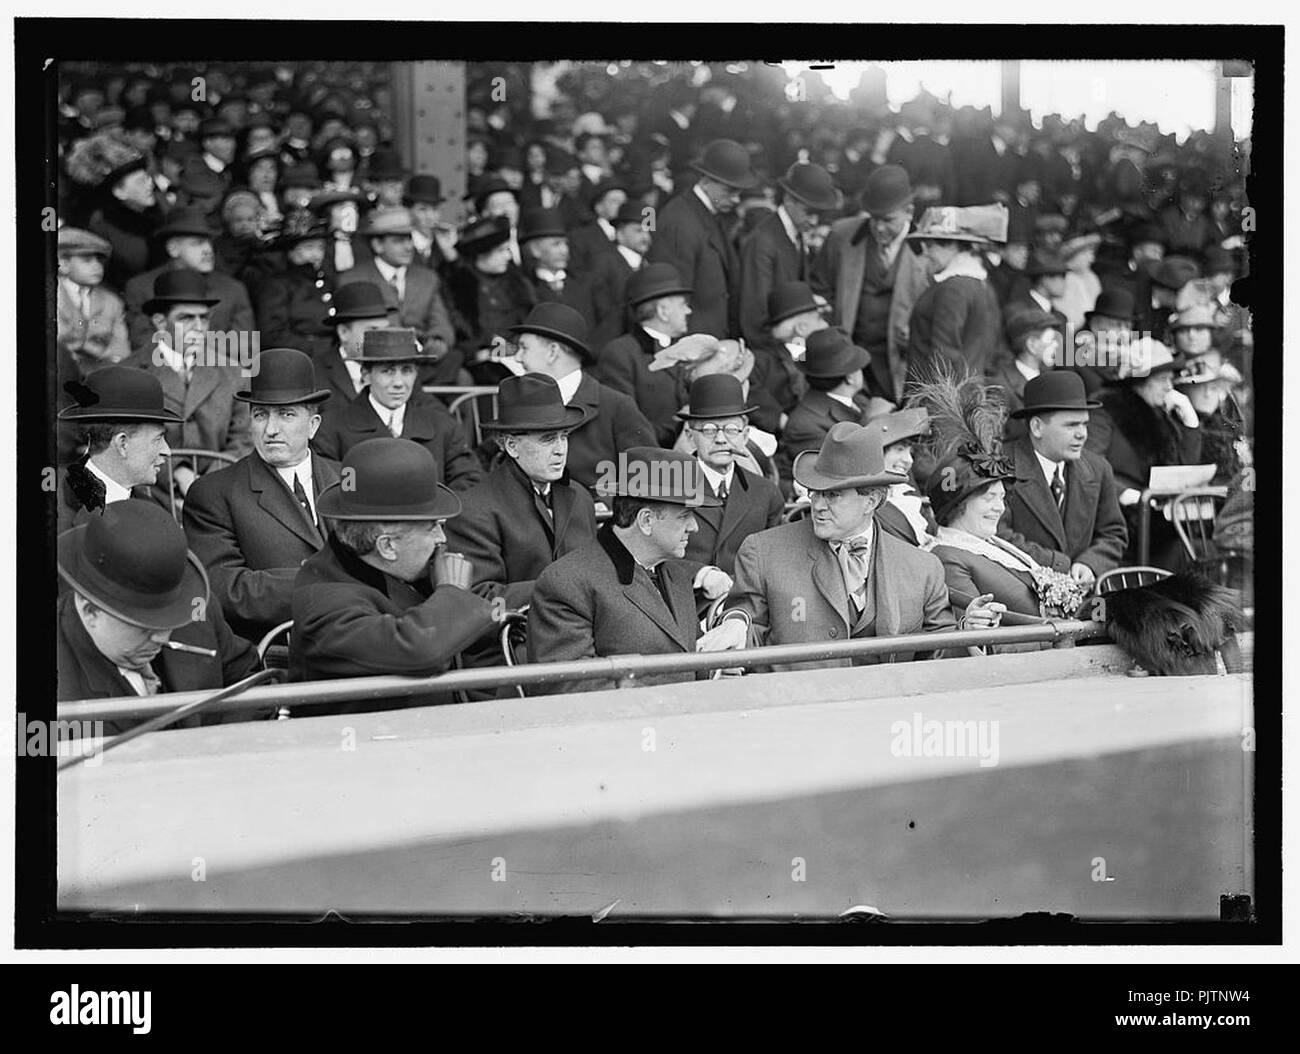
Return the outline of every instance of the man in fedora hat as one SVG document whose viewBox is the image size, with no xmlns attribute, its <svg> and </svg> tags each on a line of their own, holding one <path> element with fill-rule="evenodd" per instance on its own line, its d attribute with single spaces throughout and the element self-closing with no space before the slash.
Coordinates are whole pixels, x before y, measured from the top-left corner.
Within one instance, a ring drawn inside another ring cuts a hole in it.
<svg viewBox="0 0 1300 1054">
<path fill-rule="evenodd" d="M 324 530 L 316 510 L 318 494 L 339 479 L 338 463 L 312 454 L 309 444 L 320 425 L 319 406 L 330 393 L 317 385 L 310 358 L 297 349 L 269 349 L 260 353 L 259 371 L 235 397 L 249 405 L 253 451 L 230 468 L 199 479 L 188 491 L 182 521 L 191 547 L 208 570 L 215 595 L 236 632 L 252 640 L 260 639 L 268 630 L 291 618 L 292 585 L 300 564 L 324 545 Z"/>
<path fill-rule="evenodd" d="M 375 438 L 350 449 L 341 466 L 341 481 L 320 494 L 316 510 L 332 527 L 326 546 L 304 563 L 295 580 L 292 596 L 294 628 L 290 638 L 290 675 L 295 681 L 374 675 L 430 676 L 444 671 L 462 650 L 498 627 L 491 602 L 469 591 L 472 568 L 460 554 L 438 552 L 445 542 L 444 523 L 461 512 L 460 498 L 439 482 L 432 454 L 421 445 L 390 438 Z M 393 707 L 390 699 L 333 706 L 335 714 Z M 407 705 L 422 705 L 429 700 L 409 699 Z"/>
<path fill-rule="evenodd" d="M 334 348 L 334 327 L 326 318 L 334 296 L 333 281 L 324 268 L 327 232 L 326 224 L 310 211 L 302 210 L 288 215 L 274 244 L 274 248 L 284 252 L 286 266 L 260 283 L 256 293 L 256 312 L 262 343 L 272 347 L 295 347 L 313 356 L 323 355 Z"/>
<path fill-rule="evenodd" d="M 377 436 L 404 438 L 426 447 L 435 460 L 437 480 L 456 490 L 465 490 L 482 480 L 482 469 L 458 422 L 437 398 L 415 399 L 420 369 L 427 357 L 411 328 L 372 328 L 363 333 L 361 351 L 356 361 L 360 364 L 363 389 L 347 407 L 329 416 L 311 442 L 314 452 L 340 462 L 352 447 Z"/>
<path fill-rule="evenodd" d="M 690 536 L 697 528 L 695 509 L 719 505 L 718 499 L 707 493 L 697 461 L 688 454 L 654 447 L 629 448 L 604 477 L 599 493 L 612 504 L 613 518 L 598 533 L 596 541 L 571 552 L 545 569 L 534 584 L 528 622 L 528 654 L 531 662 L 558 662 L 628 654 L 644 655 L 717 650 L 718 634 L 714 629 L 701 636 L 695 596 L 697 587 L 711 600 L 726 594 L 732 579 L 715 567 L 703 567 L 685 558 Z M 610 682 L 586 681 L 546 687 L 546 693 L 614 687 Z M 638 677 L 641 684 L 664 684 L 693 680 L 691 673 Z"/>
<path fill-rule="evenodd" d="M 930 276 L 922 258 L 904 249 L 914 212 L 914 194 L 906 171 L 899 165 L 885 165 L 870 173 L 860 201 L 865 214 L 836 221 L 812 268 L 812 287 L 833 301 L 838 325 L 873 356 L 867 386 L 872 393 L 898 405 L 902 399 L 911 312 L 919 295 L 930 285 Z"/>
<path fill-rule="evenodd" d="M 1032 253 L 1025 273 L 1030 281 L 1029 289 L 1009 299 L 1004 306 L 1004 312 L 1035 309 L 1053 315 L 1064 329 L 1068 320 L 1064 314 L 1053 305 L 1065 294 L 1068 269 L 1062 255 L 1055 250 L 1039 249 Z"/>
<path fill-rule="evenodd" d="M 558 209 L 526 209 L 521 216 L 518 229 L 518 240 L 523 259 L 521 270 L 532 291 L 535 303 L 565 303 L 588 319 L 595 321 L 595 307 L 591 280 L 587 275 L 575 273 L 570 267 L 570 250 L 567 230 Z"/>
<path fill-rule="evenodd" d="M 59 701 L 221 689 L 251 674 L 258 666 L 258 656 L 249 642 L 231 633 L 197 558 L 187 550 L 184 533 L 166 511 L 150 502 L 116 502 L 101 515 L 58 536 L 57 569 L 66 586 L 57 600 L 57 696 Z M 111 736 L 125 731 L 133 722 L 107 722 L 104 731 Z M 200 716 L 182 723 L 190 725 L 215 722 Z"/>
<path fill-rule="evenodd" d="M 355 399 L 364 386 L 361 376 L 361 365 L 358 360 L 365 332 L 372 329 L 388 327 L 395 324 L 395 313 L 390 311 L 379 288 L 374 283 L 360 281 L 351 283 L 335 292 L 327 311 L 322 314 L 322 323 L 334 327 L 335 339 L 333 347 L 314 356 L 314 367 L 318 381 L 332 394 L 319 408 L 323 418 L 327 419 Z"/>
<path fill-rule="evenodd" d="M 441 205 L 447 200 L 443 194 L 440 179 L 435 175 L 417 174 L 410 177 L 401 203 L 409 209 L 412 222 L 411 234 L 417 261 L 430 268 L 445 282 L 449 265 L 456 257 L 455 240 L 455 228 L 443 222 L 441 216 Z"/>
<path fill-rule="evenodd" d="M 768 479 L 738 464 L 738 457 L 748 462 L 746 451 L 750 416 L 760 408 L 755 404 L 747 405 L 742 382 L 728 372 L 701 376 L 690 385 L 688 404 L 676 416 L 685 423 L 685 434 L 710 491 L 719 501 L 719 507 L 697 510 L 698 530 L 690 536 L 686 557 L 707 565 L 714 565 L 731 575 L 739 546 L 749 535 L 777 525 L 785 508 L 780 490 Z"/>
<path fill-rule="evenodd" d="M 804 643 L 942 631 L 955 628 L 942 566 L 936 557 L 877 527 L 874 516 L 893 485 L 906 482 L 907 476 L 885 471 L 880 436 L 852 422 L 840 422 L 830 431 L 819 449 L 802 452 L 794 464 L 794 478 L 809 491 L 811 510 L 806 518 L 750 536 L 740 547 L 736 560 L 735 581 L 721 627 L 728 644 L 747 639 L 752 646 Z M 971 628 L 991 625 L 996 619 L 980 596 L 967 607 L 962 623 Z M 881 659 L 863 659 L 774 667 L 780 669 L 876 664 Z M 886 661 L 909 661 L 915 653 L 892 654 Z"/>
<path fill-rule="evenodd" d="M 570 433 L 588 420 L 586 409 L 564 405 L 557 382 L 541 373 L 506 377 L 499 386 L 497 418 L 483 423 L 483 429 L 492 432 L 504 459 L 482 482 L 462 494 L 463 512 L 447 527 L 448 547 L 466 556 L 473 568 L 471 589 L 487 599 L 503 598 L 506 607 L 514 610 L 530 603 L 534 581 L 546 566 L 570 551 L 592 542 L 597 534 L 594 504 L 590 491 L 569 479 L 566 469 Z"/>
<path fill-rule="evenodd" d="M 413 329 L 426 349 L 422 384 L 455 385 L 463 358 L 454 350 L 455 334 L 436 273 L 427 267 L 413 266 L 414 248 L 410 210 L 401 208 L 374 212 L 361 232 L 368 240 L 373 257 L 358 264 L 338 277 L 339 289 L 355 281 L 368 281 L 380 289 L 390 310 L 396 311 L 401 326 Z"/>
<path fill-rule="evenodd" d="M 774 288 L 786 282 L 809 280 L 811 255 L 807 240 L 823 213 L 837 211 L 843 203 L 842 194 L 835 187 L 829 172 L 820 165 L 796 162 L 777 183 L 779 203 L 775 211 L 762 219 L 743 243 L 740 254 L 741 282 L 739 311 L 742 335 L 752 344 L 761 344 L 768 336 L 766 321 L 769 296 Z"/>
<path fill-rule="evenodd" d="M 661 211 L 648 259 L 673 265 L 687 286 L 694 290 L 694 308 L 690 330 L 724 338 L 739 332 L 740 293 L 740 260 L 725 222 L 738 204 L 740 190 L 754 186 L 759 180 L 751 170 L 748 151 L 734 140 L 720 139 L 707 144 L 699 160 L 692 164 L 699 177 L 693 187 L 672 199 Z"/>
<path fill-rule="evenodd" d="M 163 390 L 156 377 L 127 366 L 109 366 L 91 372 L 83 381 L 69 381 L 64 388 L 75 402 L 59 411 L 57 419 L 76 430 L 76 442 L 85 450 L 82 456 L 59 471 L 55 491 L 57 528 L 60 532 L 83 522 L 112 503 L 134 497 L 147 499 L 170 453 L 165 427 L 180 422 L 177 414 L 166 407 Z"/>
<path fill-rule="evenodd" d="M 1005 511 L 998 530 L 999 536 L 1029 554 L 1039 564 L 1070 575 L 1080 584 L 1089 588 L 1100 575 L 1118 565 L 1127 544 L 1128 532 L 1118 501 L 1118 491 L 1111 467 L 1104 458 L 1085 448 L 1091 412 L 1101 404 L 1089 402 L 1082 378 L 1071 370 L 1048 370 L 1026 381 L 1021 405 L 1011 416 L 1025 422 L 1026 432 L 1004 448 L 1014 461 L 1018 485 L 1007 489 Z"/>
<path fill-rule="evenodd" d="M 240 356 L 252 343 L 223 341 L 221 346 L 209 338 L 211 308 L 219 302 L 208 296 L 205 277 L 192 269 L 168 270 L 158 276 L 152 296 L 142 304 L 142 310 L 154 328 L 149 342 L 137 350 L 126 363 L 152 373 L 163 388 L 167 407 L 179 417 L 181 423 L 168 425 L 168 442 L 172 448 L 208 450 L 241 457 L 250 449 L 247 408 L 233 397 L 244 381 L 241 362 Z M 218 466 L 216 459 L 199 459 L 170 466 L 181 498 L 197 476 Z M 160 481 L 156 493 L 159 501 L 167 501 L 170 488 Z"/>
<path fill-rule="evenodd" d="M 496 348 L 504 345 L 511 326 L 523 321 L 536 303 L 535 293 L 518 266 L 512 261 L 510 249 L 511 228 L 505 216 L 477 219 L 462 229 L 456 247 L 458 257 L 449 270 L 448 289 L 458 335 L 458 345 L 471 376 L 477 384 L 497 384 L 509 371 L 494 358 Z"/>
<path fill-rule="evenodd" d="M 680 367 L 654 372 L 649 368 L 655 355 L 687 334 L 691 307 L 689 301 L 692 291 L 686 287 L 671 264 L 650 264 L 630 277 L 627 287 L 627 307 L 636 323 L 632 332 L 611 341 L 600 352 L 593 372 L 597 379 L 611 388 L 630 396 L 655 429 L 660 445 L 671 446 L 679 429 L 674 417 L 686 395 Z"/>
<path fill-rule="evenodd" d="M 255 326 L 254 315 L 248 292 L 243 283 L 215 269 L 216 260 L 213 245 L 214 232 L 201 211 L 189 207 L 174 211 L 157 234 L 169 260 L 161 266 L 137 275 L 126 283 L 124 294 L 127 307 L 127 325 L 133 348 L 137 350 L 148 343 L 155 328 L 145 305 L 155 294 L 160 277 L 166 273 L 187 272 L 202 276 L 214 307 L 209 316 L 209 329 L 221 332 L 251 332 Z"/>
<path fill-rule="evenodd" d="M 523 322 L 509 328 L 517 342 L 517 369 L 527 373 L 543 373 L 557 381 L 564 404 L 586 410 L 587 420 L 569 436 L 568 469 L 570 477 L 583 486 L 594 489 L 601 463 L 615 463 L 619 453 L 633 446 L 652 445 L 655 432 L 632 398 L 599 382 L 589 371 L 593 366 L 593 355 L 587 342 L 588 326 L 582 316 L 565 304 L 549 303 L 537 305 Z"/>
<path fill-rule="evenodd" d="M 986 378 L 1002 390 L 1009 417 L 1004 429 L 1004 438 L 1010 440 L 1026 434 L 1026 424 L 1014 414 L 1023 406 L 1023 392 L 1027 381 L 1048 370 L 1065 365 L 1063 322 L 1051 313 L 1036 307 L 1008 308 L 1005 321 L 1006 339 L 1010 354 L 999 355 L 991 364 Z"/>
<path fill-rule="evenodd" d="M 111 247 L 108 241 L 90 231 L 65 226 L 58 231 L 57 257 L 59 278 L 56 298 L 57 342 L 70 355 L 82 374 L 98 366 L 119 362 L 129 356 L 131 349 L 125 318 L 125 305 L 117 294 L 103 285 L 105 264 L 111 254 Z"/>
<path fill-rule="evenodd" d="M 626 201 L 610 222 L 615 235 L 610 251 L 593 254 L 591 263 L 592 294 L 596 320 L 591 339 L 594 345 L 603 348 L 616 338 L 636 331 L 637 327 L 628 310 L 627 292 L 629 283 L 634 274 L 648 267 L 645 257 L 651 243 L 650 218 L 654 213 L 639 201 Z"/>
</svg>

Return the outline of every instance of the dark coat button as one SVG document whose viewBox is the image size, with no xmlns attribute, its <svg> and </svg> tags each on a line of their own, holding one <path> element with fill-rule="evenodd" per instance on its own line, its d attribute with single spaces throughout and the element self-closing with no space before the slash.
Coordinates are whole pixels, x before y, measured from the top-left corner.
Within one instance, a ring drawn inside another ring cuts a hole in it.
<svg viewBox="0 0 1300 1054">
<path fill-rule="evenodd" d="M 829 632 L 829 636 L 832 638 L 838 638 L 838 627 L 832 627 Z"/>
</svg>

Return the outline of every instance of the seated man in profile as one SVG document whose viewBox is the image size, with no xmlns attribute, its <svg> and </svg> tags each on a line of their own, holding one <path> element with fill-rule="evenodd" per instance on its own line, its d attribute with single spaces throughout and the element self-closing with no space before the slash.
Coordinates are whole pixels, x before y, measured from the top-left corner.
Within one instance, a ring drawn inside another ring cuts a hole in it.
<svg viewBox="0 0 1300 1054">
<path fill-rule="evenodd" d="M 935 632 L 955 628 L 943 568 L 939 559 L 876 527 L 873 516 L 893 485 L 907 481 L 905 476 L 886 472 L 879 435 L 851 422 L 840 422 L 831 429 L 819 451 L 802 452 L 794 461 L 794 479 L 809 490 L 811 510 L 806 518 L 750 536 L 740 547 L 736 560 L 735 581 L 722 624 L 715 630 L 723 647 L 793 644 Z M 963 628 L 986 628 L 997 624 L 999 613 L 984 595 L 970 602 L 963 619 Z M 881 661 L 874 657 L 812 664 L 818 666 L 868 665 Z M 889 661 L 908 661 L 914 653 L 896 653 Z M 773 669 L 807 669 L 807 663 Z"/>
</svg>

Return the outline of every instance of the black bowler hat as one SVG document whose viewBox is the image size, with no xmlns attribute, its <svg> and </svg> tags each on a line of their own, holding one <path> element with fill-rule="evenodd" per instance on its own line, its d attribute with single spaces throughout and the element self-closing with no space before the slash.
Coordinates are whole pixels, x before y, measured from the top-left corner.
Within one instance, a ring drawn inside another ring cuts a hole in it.
<svg viewBox="0 0 1300 1054">
<path fill-rule="evenodd" d="M 880 217 L 887 215 L 912 202 L 915 196 L 906 170 L 900 165 L 889 164 L 876 169 L 867 179 L 860 196 L 862 208 L 871 216 Z"/>
<path fill-rule="evenodd" d="M 823 212 L 839 209 L 843 203 L 843 195 L 834 185 L 831 175 L 826 169 L 815 163 L 796 162 L 788 170 L 785 175 L 777 180 L 777 185 L 787 194 L 814 211 Z"/>
<path fill-rule="evenodd" d="M 344 284 L 334 293 L 333 306 L 323 320 L 324 324 L 328 325 L 364 319 L 388 318 L 389 312 L 381 291 L 374 283 L 366 281 L 357 281 Z"/>
<path fill-rule="evenodd" d="M 677 419 L 685 421 L 746 416 L 759 408 L 754 405 L 746 406 L 741 381 L 731 374 L 719 373 L 696 378 L 690 385 L 687 408 L 674 415 Z"/>
<path fill-rule="evenodd" d="M 403 204 L 408 206 L 418 202 L 437 206 L 447 200 L 443 195 L 440 180 L 436 176 L 424 174 L 417 174 L 410 177 L 407 184 L 406 193 L 403 198 Z"/>
<path fill-rule="evenodd" d="M 368 330 L 363 334 L 361 352 L 354 356 L 354 361 L 370 366 L 387 363 L 415 363 L 433 360 L 433 356 L 425 353 L 414 329 L 410 328 L 387 327 Z"/>
<path fill-rule="evenodd" d="M 272 348 L 259 353 L 257 360 L 258 372 L 250 378 L 249 389 L 235 393 L 234 399 L 255 404 L 280 406 L 321 402 L 330 397 L 330 390 L 317 388 L 312 361 L 309 356 L 300 350 L 289 348 Z"/>
<path fill-rule="evenodd" d="M 219 298 L 210 298 L 205 277 L 199 272 L 187 269 L 164 271 L 155 280 L 153 294 L 142 306 L 142 312 L 146 317 L 158 313 L 165 313 L 176 304 L 195 304 L 212 306 L 221 302 Z"/>
<path fill-rule="evenodd" d="M 864 369 L 871 361 L 870 353 L 865 349 L 853 344 L 850 338 L 843 330 L 831 327 L 811 334 L 806 338 L 805 358 L 802 365 L 805 373 L 808 377 L 823 378 L 844 377 L 860 369 Z"/>
<path fill-rule="evenodd" d="M 1034 277 L 1046 275 L 1064 275 L 1068 270 L 1063 259 L 1059 253 L 1047 249 L 1034 251 L 1026 269 L 1027 276 Z"/>
<path fill-rule="evenodd" d="M 438 471 L 434 455 L 424 446 L 405 438 L 376 438 L 363 441 L 350 449 L 343 459 L 339 481 L 321 492 L 317 504 L 317 512 L 326 519 L 357 521 L 418 521 L 443 520 L 459 515 L 462 509 L 460 500 L 452 490 L 436 482 Z"/>
<path fill-rule="evenodd" d="M 699 159 L 691 163 L 691 167 L 703 175 L 737 189 L 747 189 L 758 184 L 758 177 L 751 171 L 749 154 L 740 143 L 729 139 L 719 139 L 708 144 Z"/>
<path fill-rule="evenodd" d="M 1200 277 L 1200 270 L 1195 261 L 1187 257 L 1175 255 L 1163 258 L 1152 277 L 1152 283 L 1171 291 L 1181 290 L 1188 282 Z"/>
<path fill-rule="evenodd" d="M 456 249 L 459 254 L 468 258 L 475 258 L 487 253 L 509 241 L 511 231 L 508 218 L 503 216 L 479 218 L 461 229 L 456 244 Z"/>
<path fill-rule="evenodd" d="M 821 305 L 816 301 L 810 288 L 806 283 L 794 281 L 777 284 L 768 295 L 768 316 L 762 325 L 766 328 L 772 328 L 782 321 L 800 314 L 821 310 Z"/>
<path fill-rule="evenodd" d="M 495 193 L 510 193 L 518 201 L 520 196 L 518 192 L 502 179 L 494 177 L 483 181 L 477 188 L 472 195 L 466 195 L 467 199 L 472 196 L 475 212 L 482 213 L 488 198 Z"/>
<path fill-rule="evenodd" d="M 170 214 L 166 223 L 158 229 L 155 236 L 161 241 L 177 236 L 191 236 L 209 238 L 215 237 L 215 232 L 208 220 L 208 214 L 205 209 L 193 206 L 176 209 Z"/>
<path fill-rule="evenodd" d="M 580 313 L 567 305 L 556 302 L 544 302 L 534 307 L 523 323 L 509 327 L 512 333 L 532 333 L 560 341 L 575 350 L 584 362 L 590 363 L 593 356 L 588 344 L 588 325 Z"/>
<path fill-rule="evenodd" d="M 198 128 L 196 137 L 199 141 L 211 137 L 235 137 L 235 131 L 230 122 L 224 118 L 218 117 L 211 117 L 201 121 Z"/>
<path fill-rule="evenodd" d="M 482 429 L 506 432 L 538 432 L 575 429 L 587 421 L 588 412 L 584 407 L 565 406 L 557 381 L 541 373 L 529 373 L 521 376 L 507 376 L 500 384 L 497 397 L 498 415 L 495 420 L 481 422 Z"/>
<path fill-rule="evenodd" d="M 1025 419 L 1045 412 L 1075 410 L 1098 410 L 1102 404 L 1088 400 L 1083 379 L 1079 374 L 1071 370 L 1051 370 L 1040 374 L 1026 382 L 1023 395 L 1023 407 L 1011 413 L 1012 418 Z"/>
<path fill-rule="evenodd" d="M 1008 310 L 1004 325 L 1008 343 L 1014 348 L 1017 341 L 1028 334 L 1047 329 L 1063 330 L 1065 323 L 1059 317 L 1035 306 Z"/>
<path fill-rule="evenodd" d="M 396 149 L 380 147 L 376 149 L 370 156 L 367 168 L 367 177 L 372 180 L 404 180 L 407 176 L 407 171 L 403 165 L 400 154 Z"/>
<path fill-rule="evenodd" d="M 1134 320 L 1135 307 L 1133 295 L 1128 290 L 1114 287 L 1103 287 L 1092 309 L 1085 313 L 1085 321 L 1090 323 L 1093 316 L 1100 316 L 1130 323 Z"/>
<path fill-rule="evenodd" d="M 628 305 L 633 307 L 651 300 L 674 295 L 690 296 L 694 291 L 681 279 L 679 272 L 671 263 L 654 263 L 642 267 L 629 278 L 626 297 Z"/>
<path fill-rule="evenodd" d="M 628 189 L 625 183 L 615 178 L 605 178 L 587 190 L 584 196 L 588 207 L 593 208 L 609 193 L 620 190 L 626 193 Z"/>
<path fill-rule="evenodd" d="M 172 424 L 182 423 L 182 418 L 166 407 L 163 389 L 157 378 L 147 371 L 125 366 L 108 366 L 93 371 L 82 380 L 67 382 L 63 387 L 76 401 L 76 405 L 60 410 L 57 419 L 68 421 L 150 421 Z"/>
<path fill-rule="evenodd" d="M 138 627 L 153 630 L 175 630 L 202 616 L 209 597 L 209 583 L 200 562 L 187 550 L 185 534 L 169 513 L 153 501 L 127 500 L 107 504 L 101 515 L 91 517 L 87 522 L 62 533 L 57 540 L 57 570 L 73 589 L 109 614 Z"/>
<path fill-rule="evenodd" d="M 364 195 L 361 191 L 354 188 L 343 190 L 331 190 L 316 194 L 308 201 L 307 206 L 311 211 L 323 214 L 326 209 L 336 204 L 345 203 L 353 203 L 360 207 L 366 200 Z"/>
<path fill-rule="evenodd" d="M 517 237 L 521 245 L 530 240 L 543 237 L 567 237 L 568 233 L 561 215 L 557 209 L 531 208 L 523 211 L 520 217 Z"/>
<path fill-rule="evenodd" d="M 620 453 L 616 465 L 609 465 L 613 472 L 602 472 L 594 487 L 599 498 L 627 497 L 686 506 L 717 508 L 724 504 L 707 488 L 698 459 L 684 452 L 655 447 L 632 447 Z"/>
<path fill-rule="evenodd" d="M 645 210 L 647 206 L 642 201 L 629 197 L 620 207 L 612 222 L 614 226 L 633 224 L 640 226 L 646 218 Z"/>
</svg>

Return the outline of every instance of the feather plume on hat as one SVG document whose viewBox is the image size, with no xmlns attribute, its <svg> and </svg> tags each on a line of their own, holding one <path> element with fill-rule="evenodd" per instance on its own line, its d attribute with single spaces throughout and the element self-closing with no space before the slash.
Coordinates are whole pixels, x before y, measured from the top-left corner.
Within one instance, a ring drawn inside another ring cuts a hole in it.
<svg viewBox="0 0 1300 1054">
<path fill-rule="evenodd" d="M 705 334 L 690 334 L 656 354 L 647 368 L 652 372 L 665 370 L 681 363 L 693 363 L 717 353 L 720 345 L 718 338 Z"/>
<path fill-rule="evenodd" d="M 929 443 L 938 461 L 944 461 L 958 454 L 968 458 L 978 467 L 1003 467 L 1002 440 L 1007 411 L 1002 388 L 985 384 L 982 377 L 976 374 L 958 374 L 948 367 L 939 365 L 929 379 L 913 383 L 907 405 L 925 407 L 931 420 Z"/>
<path fill-rule="evenodd" d="M 141 152 L 117 134 L 103 131 L 74 143 L 66 158 L 66 167 L 69 177 L 79 184 L 91 187 L 101 187 L 112 175 L 145 165 L 146 159 Z"/>
</svg>

